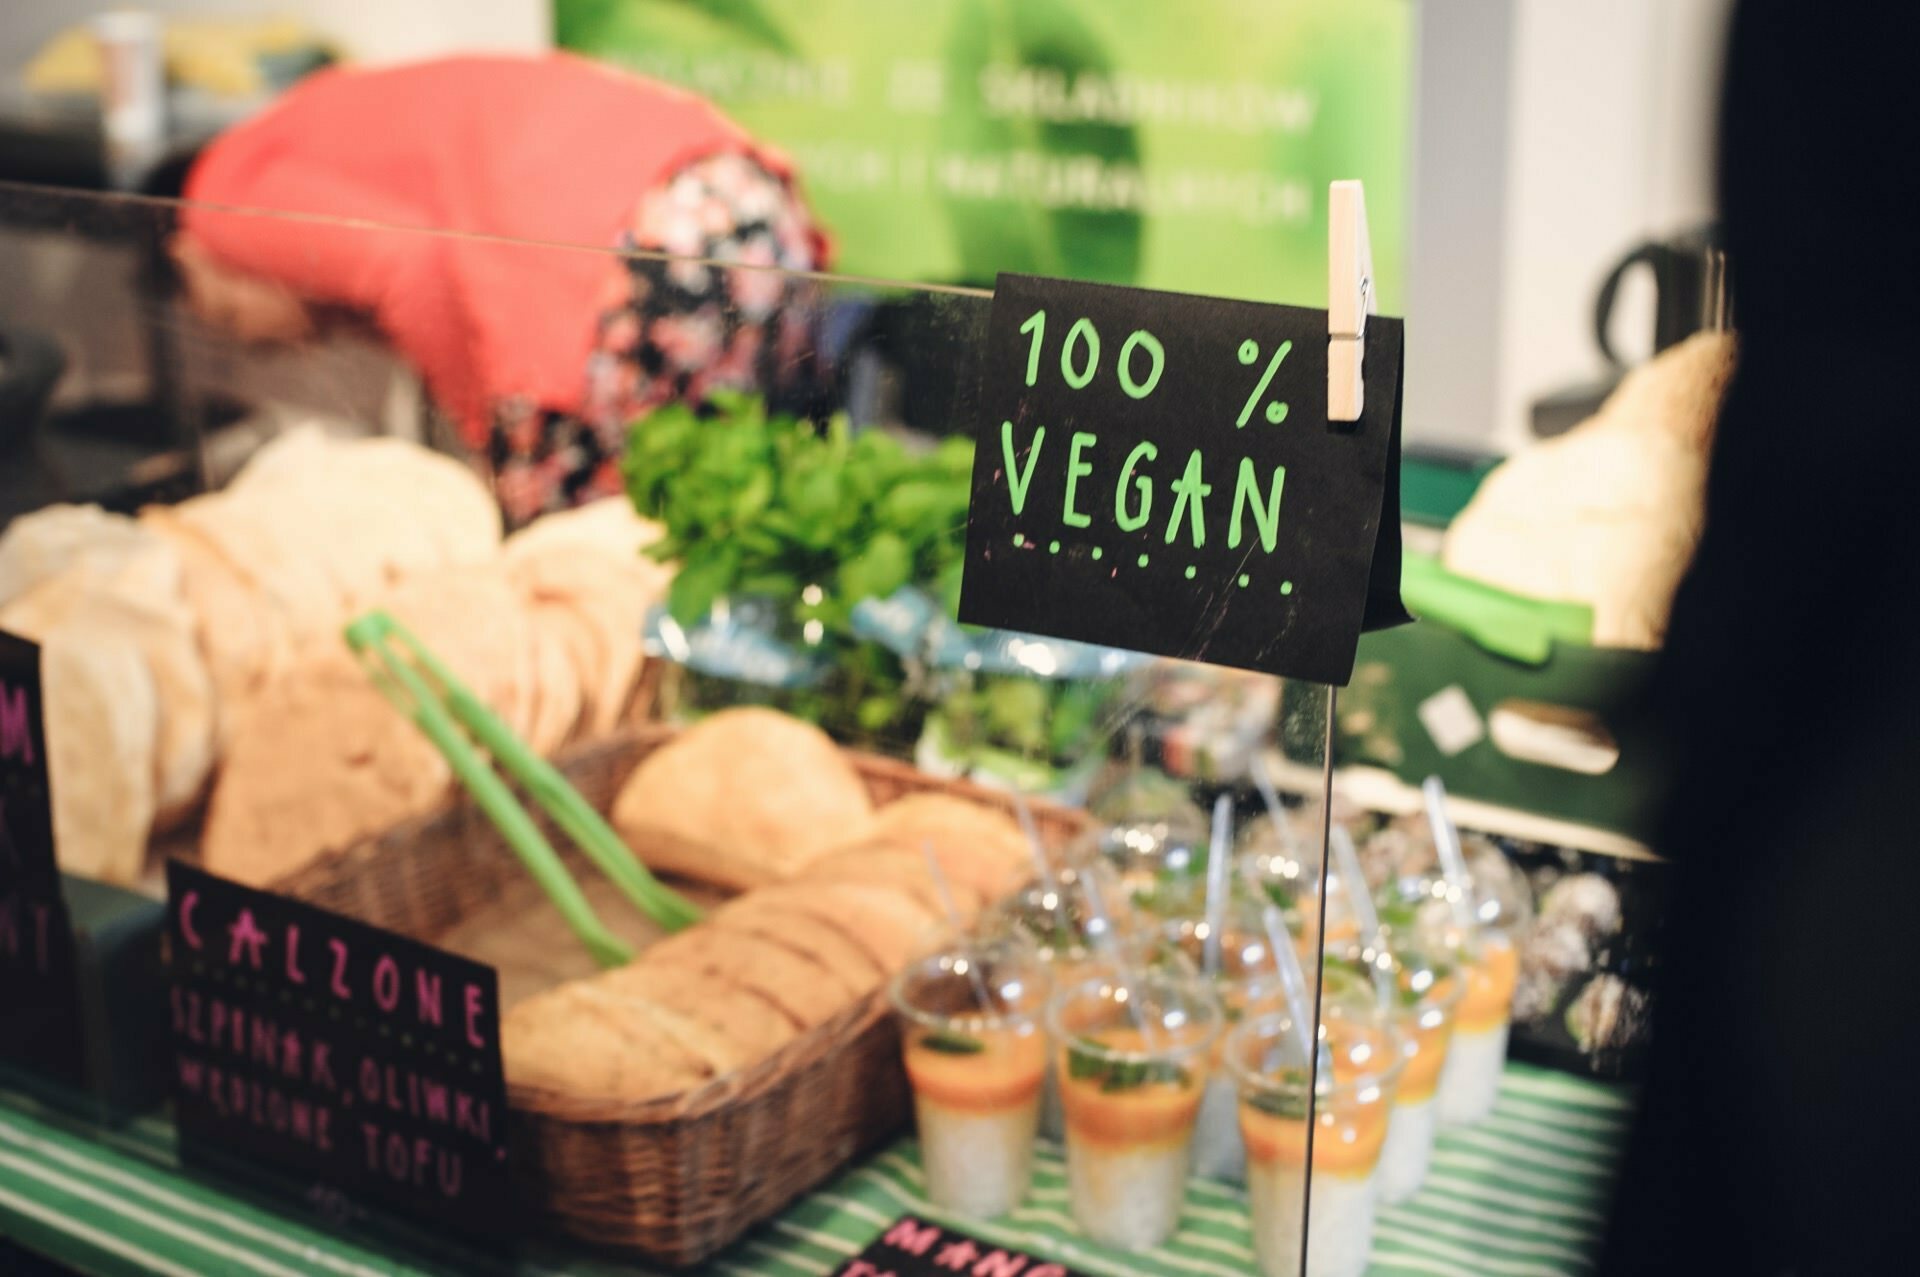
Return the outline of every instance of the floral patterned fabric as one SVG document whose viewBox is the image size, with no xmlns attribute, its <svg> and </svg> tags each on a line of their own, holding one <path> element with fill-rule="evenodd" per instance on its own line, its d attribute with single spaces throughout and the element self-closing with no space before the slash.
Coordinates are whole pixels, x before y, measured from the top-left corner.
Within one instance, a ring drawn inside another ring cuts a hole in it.
<svg viewBox="0 0 1920 1277">
<path fill-rule="evenodd" d="M 728 153 L 697 161 L 643 196 L 618 246 L 625 252 L 671 256 L 630 256 L 608 284 L 586 373 L 586 391 L 579 415 L 555 412 L 518 399 L 496 405 L 488 446 L 496 487 L 510 523 L 521 524 L 542 513 L 622 491 L 619 462 L 628 428 L 654 407 L 673 399 L 699 401 L 718 388 L 772 392 L 793 388 L 811 375 L 809 282 L 779 272 L 815 270 L 819 239 L 808 214 L 786 183 L 748 156 Z"/>
</svg>

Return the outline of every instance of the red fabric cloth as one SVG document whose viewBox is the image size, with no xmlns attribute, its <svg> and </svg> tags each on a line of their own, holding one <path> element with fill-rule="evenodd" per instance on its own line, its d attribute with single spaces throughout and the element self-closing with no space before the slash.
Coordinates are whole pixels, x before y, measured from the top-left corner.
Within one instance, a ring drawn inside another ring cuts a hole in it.
<svg viewBox="0 0 1920 1277">
<path fill-rule="evenodd" d="M 183 194 L 192 203 L 360 220 L 388 227 L 466 232 L 466 237 L 252 216 L 200 206 L 183 212 L 184 231 L 229 266 L 284 283 L 306 298 L 369 311 L 476 445 L 484 438 L 489 404 L 514 395 L 563 412 L 578 408 L 597 315 L 620 285 L 620 264 L 605 251 L 569 251 L 498 242 L 503 239 L 610 249 L 630 226 L 641 194 L 693 160 L 719 152 L 746 153 L 786 179 L 790 166 L 701 99 L 680 90 L 566 54 L 535 57 L 470 56 L 371 70 L 331 68 L 301 82 L 266 111 L 217 138 L 194 165 Z"/>
</svg>

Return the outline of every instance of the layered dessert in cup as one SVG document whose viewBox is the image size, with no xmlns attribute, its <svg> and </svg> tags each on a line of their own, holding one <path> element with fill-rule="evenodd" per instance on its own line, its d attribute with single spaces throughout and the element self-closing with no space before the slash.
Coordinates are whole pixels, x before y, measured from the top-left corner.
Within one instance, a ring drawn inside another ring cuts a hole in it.
<svg viewBox="0 0 1920 1277">
<path fill-rule="evenodd" d="M 1472 1124 L 1490 1115 L 1497 1101 L 1504 1069 L 1518 969 L 1518 950 L 1504 930 L 1482 927 L 1471 941 L 1463 974 L 1465 988 L 1457 1008 L 1454 1033 L 1436 1094 L 1436 1112 L 1441 1129 Z"/>
<path fill-rule="evenodd" d="M 1464 971 L 1465 990 L 1457 1011 L 1455 1039 L 1437 1096 L 1440 1128 L 1472 1124 L 1489 1116 L 1498 1100 L 1520 967 L 1517 937 L 1526 933 L 1533 918 L 1531 892 L 1523 876 L 1489 839 L 1483 848 L 1468 855 L 1475 929 L 1469 945 L 1471 961 Z"/>
<path fill-rule="evenodd" d="M 1239 1091 L 1241 1128 L 1247 1151 L 1247 1188 L 1255 1257 L 1264 1277 L 1360 1277 L 1366 1268 L 1371 1245 L 1377 1170 L 1387 1136 L 1393 1093 L 1406 1060 L 1392 1018 L 1366 995 L 1352 999 L 1323 996 L 1321 1031 L 1331 1056 L 1331 1075 L 1311 1080 L 1300 1034 L 1287 1012 L 1267 1013 L 1243 1022 L 1229 1035 L 1222 1055 Z M 1311 1202 L 1308 1193 L 1309 1141 L 1311 1145 Z M 1302 1270 L 1303 1241 L 1308 1248 Z"/>
<path fill-rule="evenodd" d="M 1518 965 L 1518 949 L 1500 923 L 1500 906 L 1486 898 L 1471 897 L 1468 925 L 1461 925 L 1457 896 L 1463 889 L 1434 874 L 1398 878 L 1383 891 L 1379 904 L 1389 943 L 1455 957 L 1462 991 L 1455 1009 L 1454 1028 L 1435 1094 L 1435 1112 L 1439 1129 L 1473 1124 L 1490 1114 L 1497 1100 L 1504 1069 Z"/>
<path fill-rule="evenodd" d="M 1113 953 L 1130 962 L 1144 956 L 1142 936 L 1133 913 L 1112 871 L 1100 861 L 1068 861 L 1053 867 L 1050 883 L 1034 882 L 993 906 L 983 916 L 975 929 L 984 942 L 1025 943 L 1047 967 L 1050 984 L 1055 989 L 1076 986 L 1114 968 Z M 1049 1054 L 1042 1093 L 1039 1132 L 1044 1137 L 1058 1142 L 1065 1135 L 1058 1082 Z M 1097 894 L 1102 908 L 1091 909 L 1088 895 Z"/>
<path fill-rule="evenodd" d="M 1285 840 L 1275 831 L 1271 818 L 1263 817 L 1250 822 L 1236 845 L 1235 884 L 1257 884 L 1262 904 L 1270 903 L 1282 908 L 1288 930 L 1304 955 L 1317 950 L 1323 915 L 1328 947 L 1346 946 L 1360 939 L 1360 926 L 1338 872 L 1323 873 L 1318 847 L 1307 844 L 1303 834 Z"/>
<path fill-rule="evenodd" d="M 1394 1021 L 1401 1040 L 1405 1063 L 1396 1090 L 1376 1183 L 1381 1202 L 1394 1205 L 1413 1196 L 1425 1179 L 1438 1126 L 1437 1095 L 1440 1079 L 1450 1052 L 1456 1012 L 1465 988 L 1455 959 L 1449 955 L 1432 956 L 1408 942 L 1393 948 L 1380 944 L 1349 950 L 1351 978 L 1357 981 L 1369 966 L 1389 973 Z M 1328 984 L 1332 986 L 1335 959 L 1329 959 Z"/>
<path fill-rule="evenodd" d="M 1289 823 L 1286 833 L 1277 826 L 1272 815 L 1263 815 L 1245 823 L 1235 842 L 1236 882 L 1258 881 L 1266 901 L 1290 913 L 1297 908 L 1301 899 L 1315 891 L 1320 874 L 1320 863 L 1317 854 L 1310 854 L 1309 849 L 1317 839 L 1309 841 L 1294 813 L 1282 812 L 1279 818 Z"/>
<path fill-rule="evenodd" d="M 904 1060 L 913 1095 L 928 1196 L 936 1206 L 959 1215 L 986 1220 L 1010 1211 L 1024 1199 L 1030 1186 L 1032 1157 L 1048 1054 L 1043 1018 L 1049 987 L 1047 969 L 1029 946 L 1013 941 L 958 944 L 917 961 L 895 976 L 889 991 L 900 1021 Z"/>
<path fill-rule="evenodd" d="M 1071 843 L 1068 854 L 1073 863 L 1099 863 L 1109 868 L 1118 882 L 1123 898 L 1136 913 L 1175 917 L 1193 910 L 1195 900 L 1203 893 L 1210 832 L 1208 820 L 1181 790 L 1167 790 L 1164 780 L 1153 786 L 1136 779 L 1123 801 L 1114 801 L 1098 814 L 1105 823 Z"/>
<path fill-rule="evenodd" d="M 1225 1032 L 1246 1017 L 1277 1004 L 1280 988 L 1275 960 L 1257 906 L 1241 898 L 1230 905 L 1219 938 L 1217 967 L 1206 976 L 1221 1007 L 1224 1029 L 1213 1050 L 1209 1078 L 1196 1121 L 1192 1152 L 1192 1173 L 1232 1183 L 1244 1183 L 1245 1155 L 1240 1133 L 1237 1092 L 1233 1081 L 1220 1066 Z M 1187 975 L 1202 970 L 1207 960 L 1208 925 L 1203 917 L 1164 921 L 1147 959 L 1154 968 Z"/>
<path fill-rule="evenodd" d="M 1094 1241 L 1129 1251 L 1160 1245 L 1176 1231 L 1185 1202 L 1192 1137 L 1221 1023 L 1221 1013 L 1208 987 L 1197 979 L 1149 971 L 1102 977 L 1056 992 L 1047 1012 L 1063 1102 L 1070 1201 L 1075 1223 Z"/>
</svg>

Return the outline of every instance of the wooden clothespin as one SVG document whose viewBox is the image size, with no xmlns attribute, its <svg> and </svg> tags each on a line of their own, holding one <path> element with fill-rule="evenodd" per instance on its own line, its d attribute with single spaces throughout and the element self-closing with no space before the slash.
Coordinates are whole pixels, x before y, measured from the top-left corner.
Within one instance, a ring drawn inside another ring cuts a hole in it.
<svg viewBox="0 0 1920 1277">
<path fill-rule="evenodd" d="M 1343 180 L 1330 183 L 1329 218 L 1329 287 L 1328 420 L 1335 422 L 1359 421 L 1364 407 L 1364 366 L 1367 318 L 1376 311 L 1373 268 L 1363 186 L 1359 180 Z"/>
</svg>

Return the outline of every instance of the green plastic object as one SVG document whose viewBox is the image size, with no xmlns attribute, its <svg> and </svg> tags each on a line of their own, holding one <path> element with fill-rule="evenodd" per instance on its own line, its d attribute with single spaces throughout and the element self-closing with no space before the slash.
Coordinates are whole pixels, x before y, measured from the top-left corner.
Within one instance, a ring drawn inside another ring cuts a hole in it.
<svg viewBox="0 0 1920 1277">
<path fill-rule="evenodd" d="M 428 737 L 596 961 L 607 968 L 632 960 L 632 950 L 604 927 L 575 880 L 525 808 L 474 747 L 476 742 L 542 809 L 637 909 L 671 932 L 700 920 L 699 908 L 650 875 L 615 832 L 555 768 L 524 743 L 421 642 L 386 612 L 374 611 L 347 625 L 344 638 L 377 689 Z"/>
<path fill-rule="evenodd" d="M 1414 617 L 1453 628 L 1496 655 L 1534 666 L 1546 664 L 1556 643 L 1590 644 L 1594 622 L 1590 605 L 1548 602 L 1513 594 L 1449 572 L 1432 556 L 1408 552 L 1403 559 L 1402 598 Z"/>
<path fill-rule="evenodd" d="M 1627 710 L 1650 676 L 1654 658 L 1646 652 L 1556 642 L 1545 662 L 1530 665 L 1500 656 L 1446 625 L 1424 620 L 1416 624 L 1362 636 L 1352 682 L 1338 696 L 1334 745 L 1336 765 L 1362 764 L 1383 767 L 1411 786 L 1437 774 L 1453 794 L 1616 833 L 1644 842 L 1650 835 L 1650 813 L 1661 788 L 1656 741 L 1639 737 Z M 1587 774 L 1507 755 L 1496 745 L 1491 730 L 1492 713 L 1506 705 L 1548 706 L 1586 716 L 1602 726 L 1618 750 L 1618 759 L 1601 774 Z M 1479 717 L 1483 734 L 1468 746 L 1446 753 L 1420 717 L 1421 705 L 1454 688 Z"/>
<path fill-rule="evenodd" d="M 1413 787 L 1437 774 L 1452 794 L 1647 841 L 1653 805 L 1661 791 L 1657 741 L 1643 738 L 1627 710 L 1643 689 L 1654 665 L 1651 652 L 1592 647 L 1592 616 L 1587 606 L 1526 599 L 1449 573 L 1430 555 L 1408 553 L 1403 560 L 1403 598 L 1417 623 L 1361 636 L 1353 679 L 1338 696 L 1333 738 L 1335 764 L 1379 766 Z M 1597 727 L 1618 752 L 1613 764 L 1595 775 L 1508 754 L 1494 741 L 1491 718 L 1503 706 Z M 1497 458 L 1428 450 L 1407 456 L 1403 472 L 1403 513 L 1406 523 L 1443 528 L 1467 503 Z M 1428 704 L 1448 706 L 1457 724 L 1468 709 L 1478 737 L 1436 735 L 1420 712 Z"/>
</svg>

